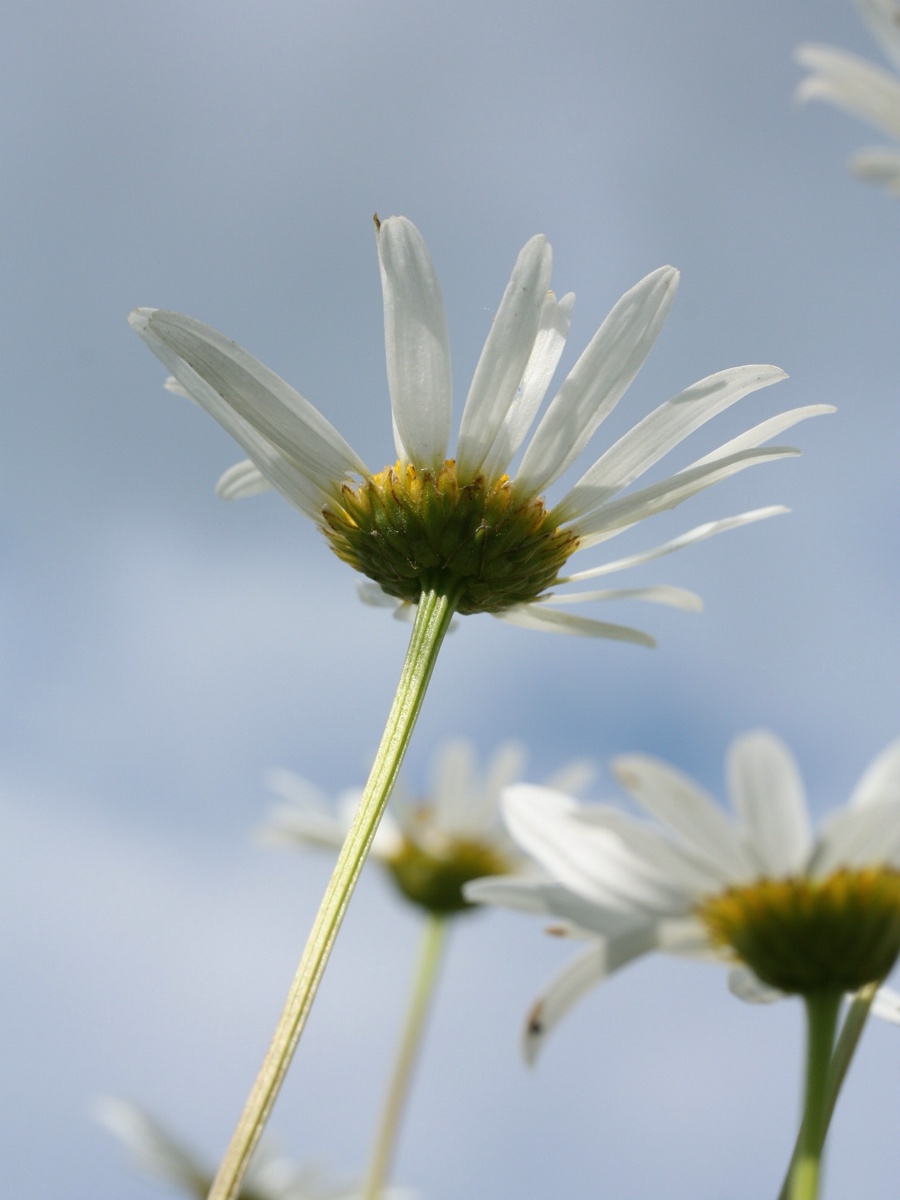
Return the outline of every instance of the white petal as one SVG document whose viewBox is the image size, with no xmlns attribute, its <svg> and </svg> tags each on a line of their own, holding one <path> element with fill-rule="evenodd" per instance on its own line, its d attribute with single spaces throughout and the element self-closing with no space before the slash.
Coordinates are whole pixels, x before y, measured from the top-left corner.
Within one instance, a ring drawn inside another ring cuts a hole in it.
<svg viewBox="0 0 900 1200">
<path fill-rule="evenodd" d="M 461 482 L 467 482 L 482 472 L 483 466 L 503 428 L 533 354 L 549 286 L 553 252 L 542 234 L 529 239 L 519 255 L 477 365 L 463 414 L 458 442 L 457 471 Z M 508 448 L 501 443 L 493 457 L 502 461 Z"/>
<path fill-rule="evenodd" d="M 675 507 L 707 488 L 716 484 L 747 468 L 760 463 L 798 455 L 800 451 L 783 447 L 765 447 L 754 450 L 747 450 L 699 466 L 686 469 L 667 479 L 601 506 L 587 516 L 579 518 L 573 529 L 581 537 L 589 538 L 598 534 L 610 535 L 658 513 Z"/>
<path fill-rule="evenodd" d="M 837 411 L 833 405 L 817 404 L 786 411 L 762 422 L 703 457 L 689 464 L 689 469 L 705 465 L 712 462 L 761 445 L 788 429 L 805 420 L 816 416 L 829 414 Z"/>
<path fill-rule="evenodd" d="M 882 987 L 876 993 L 871 1010 L 872 1014 L 882 1019 L 895 1024 L 900 1024 L 900 993 L 886 987 Z"/>
<path fill-rule="evenodd" d="M 656 931 L 653 923 L 647 923 L 621 936 L 593 943 L 559 973 L 534 1004 L 529 1012 L 523 1038 L 523 1055 L 530 1064 L 534 1062 L 548 1035 L 564 1016 L 585 993 L 620 968 L 656 947 Z"/>
<path fill-rule="evenodd" d="M 581 805 L 575 818 L 584 824 L 607 828 L 621 838 L 637 858 L 651 866 L 660 878 L 664 878 L 671 889 L 680 894 L 681 907 L 688 908 L 699 898 L 720 886 L 721 880 L 718 872 L 710 872 L 706 859 L 693 857 L 690 849 L 661 836 L 658 830 L 649 823 L 637 821 L 627 814 L 608 805 L 592 805 Z"/>
<path fill-rule="evenodd" d="M 615 406 L 644 362 L 671 307 L 678 281 L 678 273 L 673 267 L 663 267 L 644 278 L 618 301 L 568 376 L 541 421 L 525 454 L 515 482 L 522 495 L 540 495 L 562 474 L 581 452 L 601 422 Z"/>
<path fill-rule="evenodd" d="M 656 646 L 656 639 L 642 631 L 633 628 L 539 607 L 535 604 L 514 606 L 494 615 L 500 620 L 524 628 L 571 635 L 596 637 L 627 642 L 652 648 Z"/>
<path fill-rule="evenodd" d="M 700 426 L 748 394 L 786 378 L 785 372 L 774 366 L 753 365 L 733 368 L 705 378 L 659 407 L 630 430 L 602 455 L 583 476 L 557 508 L 560 521 L 594 509 L 630 484 Z"/>
<path fill-rule="evenodd" d="M 820 827 L 817 847 L 809 868 L 811 874 L 825 876 L 844 867 L 855 868 L 883 865 L 900 868 L 900 801 L 880 801 L 838 810 L 830 815 Z"/>
<path fill-rule="evenodd" d="M 696 593 L 683 588 L 670 585 L 655 585 L 650 587 L 621 589 L 607 589 L 567 594 L 549 594 L 534 603 L 562 605 L 593 601 L 604 601 L 624 599 L 635 599 L 668 605 L 687 611 L 701 611 L 703 606 L 702 600 Z"/>
<path fill-rule="evenodd" d="M 278 768 L 266 773 L 266 787 L 284 802 L 275 808 L 259 831 L 260 839 L 269 844 L 304 844 L 339 850 L 346 838 L 347 824 L 336 815 L 324 794 L 310 782 L 288 770 Z"/>
<path fill-rule="evenodd" d="M 769 506 L 731 517 L 705 523 L 663 544 L 652 549 L 562 577 L 556 581 L 559 585 L 583 581 L 634 567 L 656 559 L 710 537 L 771 516 L 786 514 L 789 510 L 783 506 Z"/>
<path fill-rule="evenodd" d="M 728 975 L 728 986 L 733 995 L 744 1002 L 754 1004 L 766 1004 L 776 1002 L 785 998 L 785 993 L 762 983 L 752 970 L 742 966 L 730 969 Z"/>
<path fill-rule="evenodd" d="M 855 807 L 887 800 L 893 801 L 900 798 L 900 737 L 890 743 L 871 763 L 854 789 L 849 802 L 851 807 Z"/>
<path fill-rule="evenodd" d="M 481 471 L 488 478 L 496 478 L 505 472 L 525 438 L 549 386 L 563 350 L 570 325 L 575 296 L 571 292 L 557 302 L 552 290 L 546 294 L 542 310 L 539 330 L 522 380 L 494 442 L 483 461 Z"/>
<path fill-rule="evenodd" d="M 534 785 L 518 784 L 505 789 L 502 799 L 504 819 L 513 839 L 559 883 L 600 907 L 635 916 L 642 914 L 682 915 L 686 899 L 682 887 L 639 850 L 635 852 L 614 829 L 580 820 L 579 813 L 590 810 L 562 793 Z"/>
<path fill-rule="evenodd" d="M 646 920 L 642 915 L 601 906 L 584 898 L 560 884 L 521 875 L 508 875 L 475 880 L 464 885 L 463 891 L 466 898 L 475 903 L 488 904 L 513 910 L 553 918 L 555 931 L 570 937 L 583 938 L 617 936 L 632 929 Z"/>
<path fill-rule="evenodd" d="M 895 0 L 855 0 L 856 6 L 876 37 L 883 51 L 896 68 L 900 71 L 900 14 Z"/>
<path fill-rule="evenodd" d="M 850 168 L 859 178 L 868 183 L 886 187 L 891 194 L 896 196 L 900 195 L 900 151 L 884 147 L 862 149 L 850 158 Z"/>
<path fill-rule="evenodd" d="M 187 392 L 233 433 L 222 407 L 235 413 L 288 458 L 314 484 L 325 489 L 354 474 L 366 475 L 365 465 L 333 427 L 303 396 L 234 342 L 193 318 L 161 310 L 137 309 L 128 317 L 131 325 L 170 370 Z"/>
<path fill-rule="evenodd" d="M 440 468 L 447 455 L 451 416 L 451 374 L 449 340 L 444 303 L 436 273 L 422 235 L 405 217 L 389 217 L 378 226 L 377 241 L 383 291 L 387 374 L 396 433 L 398 435 L 397 455 L 419 467 Z"/>
<path fill-rule="evenodd" d="M 211 1172 L 191 1151 L 135 1104 L 115 1096 L 103 1096 L 97 1098 L 91 1106 L 94 1119 L 117 1137 L 131 1151 L 139 1168 L 195 1195 L 203 1194 L 212 1181 Z"/>
<path fill-rule="evenodd" d="M 799 63 L 814 72 L 799 83 L 795 94 L 799 101 L 814 99 L 823 100 L 846 110 L 893 137 L 900 138 L 900 82 L 885 70 L 853 54 L 829 46 L 808 44 L 800 47 L 795 56 Z"/>
<path fill-rule="evenodd" d="M 216 493 L 221 499 L 229 500 L 248 497 L 272 489 L 272 484 L 251 460 L 245 460 L 236 464 L 223 473 L 216 484 Z"/>
<path fill-rule="evenodd" d="M 760 731 L 740 737 L 730 747 L 727 759 L 727 774 L 733 804 L 746 832 L 748 848 L 756 860 L 762 875 L 779 878 L 801 873 L 807 864 L 813 841 L 803 783 L 794 758 L 784 744 L 770 733 Z"/>
<path fill-rule="evenodd" d="M 633 755 L 616 758 L 612 764 L 613 772 L 630 795 L 659 821 L 681 837 L 713 875 L 727 885 L 756 877 L 755 865 L 743 846 L 738 832 L 709 795 L 687 776 L 668 764 L 648 756 Z"/>
</svg>

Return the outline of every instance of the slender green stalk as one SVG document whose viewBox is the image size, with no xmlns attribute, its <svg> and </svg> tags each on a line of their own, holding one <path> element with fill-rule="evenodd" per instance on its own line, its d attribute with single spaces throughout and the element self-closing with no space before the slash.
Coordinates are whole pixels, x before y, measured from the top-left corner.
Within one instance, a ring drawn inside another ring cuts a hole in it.
<svg viewBox="0 0 900 1200">
<path fill-rule="evenodd" d="M 818 1195 L 822 1153 L 828 1126 L 828 1083 L 835 1033 L 842 996 L 840 992 L 826 991 L 807 994 L 804 998 L 806 1007 L 808 1028 L 806 1077 L 804 1109 L 797 1155 L 792 1168 L 789 1194 L 790 1200 L 816 1200 Z"/>
<path fill-rule="evenodd" d="M 245 1171 L 277 1097 L 302 1032 L 347 907 L 404 756 L 440 649 L 454 612 L 455 598 L 426 591 L 421 597 L 398 688 L 370 777 L 321 903 L 271 1043 L 211 1189 L 207 1200 L 236 1200 Z"/>
<path fill-rule="evenodd" d="M 388 1176 L 414 1068 L 420 1047 L 426 1019 L 430 1008 L 445 941 L 447 919 L 430 913 L 427 918 L 410 1002 L 363 1189 L 364 1200 L 379 1200 Z"/>
<path fill-rule="evenodd" d="M 869 1014 L 878 986 L 877 982 L 865 986 L 854 996 L 839 1033 L 829 1068 L 826 1086 L 825 1127 L 824 1132 L 826 1136 L 834 1112 L 839 1094 Z M 790 1200 L 790 1187 L 793 1170 L 800 1153 L 801 1136 L 799 1132 L 792 1157 L 778 1200 Z"/>
</svg>

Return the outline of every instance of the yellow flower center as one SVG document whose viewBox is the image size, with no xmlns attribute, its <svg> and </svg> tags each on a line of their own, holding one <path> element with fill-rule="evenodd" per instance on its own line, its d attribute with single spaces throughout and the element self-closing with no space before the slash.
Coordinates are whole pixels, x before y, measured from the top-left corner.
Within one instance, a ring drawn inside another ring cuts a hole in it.
<svg viewBox="0 0 900 1200">
<path fill-rule="evenodd" d="M 859 870 L 843 869 L 824 879 L 800 877 L 781 880 L 762 879 L 750 885 L 731 888 L 724 893 L 703 901 L 696 910 L 715 942 L 750 967 L 763 982 L 784 992 L 805 994 L 823 990 L 855 991 L 864 985 L 885 978 L 900 953 L 900 872 L 878 866 Z"/>
<path fill-rule="evenodd" d="M 422 840 L 417 840 L 414 833 L 405 835 L 400 849 L 387 861 L 386 865 L 396 886 L 408 900 L 436 915 L 446 916 L 474 907 L 463 895 L 463 886 L 471 880 L 485 876 L 507 874 L 512 870 L 512 864 L 500 850 L 476 839 L 448 837 L 434 833 L 429 837 L 427 827 L 429 809 L 423 809 L 419 815 L 423 835 Z"/>
<path fill-rule="evenodd" d="M 459 613 L 495 612 L 533 600 L 556 580 L 560 569 L 579 544 L 575 533 L 558 528 L 550 519 L 541 498 L 517 499 L 507 475 L 490 482 L 480 477 L 460 486 L 454 460 L 449 460 L 437 471 L 396 464 L 358 485 L 343 484 L 340 503 L 323 508 L 326 535 L 338 556 L 374 581 L 389 595 L 416 604 L 424 590 L 460 597 L 455 607 Z"/>
</svg>

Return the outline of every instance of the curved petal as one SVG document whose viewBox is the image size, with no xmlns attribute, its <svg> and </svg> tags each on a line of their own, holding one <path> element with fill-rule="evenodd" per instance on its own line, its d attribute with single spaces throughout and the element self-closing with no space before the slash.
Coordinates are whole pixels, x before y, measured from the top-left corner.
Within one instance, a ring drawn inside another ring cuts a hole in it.
<svg viewBox="0 0 900 1200">
<path fill-rule="evenodd" d="M 735 997 L 747 1003 L 756 1004 L 767 1004 L 779 1001 L 786 998 L 785 993 L 762 983 L 750 968 L 743 966 L 731 968 L 728 973 L 728 988 Z"/>
<path fill-rule="evenodd" d="M 754 878 L 756 874 L 755 864 L 745 849 L 737 831 L 711 797 L 689 777 L 668 764 L 649 756 L 633 755 L 616 758 L 612 764 L 613 772 L 622 785 L 635 800 L 665 826 L 677 834 L 723 884 L 727 885 Z"/>
<path fill-rule="evenodd" d="M 666 318 L 677 288 L 678 272 L 667 265 L 645 277 L 617 302 L 568 376 L 541 421 L 525 454 L 514 484 L 523 495 L 539 495 L 563 474 L 584 448 L 596 429 L 618 402 L 644 362 Z"/>
<path fill-rule="evenodd" d="M 346 835 L 346 823 L 337 816 L 324 793 L 309 781 L 287 769 L 276 768 L 269 771 L 265 778 L 266 787 L 283 802 L 270 812 L 267 822 L 258 830 L 261 840 L 269 844 L 303 844 L 332 849 L 341 849 Z"/>
<path fill-rule="evenodd" d="M 836 412 L 835 406 L 827 404 L 816 404 L 785 411 L 760 423 L 701 458 L 689 464 L 688 469 L 699 467 L 749 449 L 758 447 L 790 428 L 803 421 L 819 415 L 826 415 Z"/>
<path fill-rule="evenodd" d="M 366 466 L 322 414 L 287 383 L 232 341 L 192 317 L 160 310 L 138 309 L 129 316 L 129 322 L 189 394 L 233 434 L 234 430 L 227 420 L 228 411 L 236 414 L 291 461 L 315 485 L 325 490 L 354 474 L 367 475 Z"/>
<path fill-rule="evenodd" d="M 558 302 L 552 291 L 545 295 L 538 332 L 524 375 L 493 444 L 483 460 L 481 471 L 487 478 L 495 478 L 504 473 L 524 440 L 550 384 L 563 350 L 570 325 L 575 296 L 570 292 Z"/>
<path fill-rule="evenodd" d="M 800 873 L 805 869 L 813 844 L 813 840 L 803 783 L 794 758 L 782 742 L 765 730 L 739 737 L 730 747 L 727 759 L 727 774 L 734 807 L 746 832 L 748 848 L 765 876 L 778 878 Z"/>
<path fill-rule="evenodd" d="M 566 594 L 548 594 L 533 603 L 563 605 L 593 601 L 604 601 L 626 599 L 634 599 L 668 605 L 686 611 L 701 611 L 703 607 L 702 599 L 695 593 L 687 589 L 670 585 L 655 585 L 641 588 L 606 589 Z"/>
<path fill-rule="evenodd" d="M 856 55 L 825 45 L 807 44 L 799 47 L 795 56 L 798 63 L 813 72 L 798 84 L 795 95 L 800 102 L 812 99 L 823 100 L 849 112 L 895 138 L 900 138 L 900 82 L 886 70 Z"/>
<path fill-rule="evenodd" d="M 900 150 L 886 147 L 865 148 L 853 155 L 850 160 L 851 169 L 863 182 L 886 187 L 892 195 L 900 195 Z"/>
<path fill-rule="evenodd" d="M 900 1024 L 900 993 L 886 987 L 882 987 L 877 991 L 873 1001 L 871 1011 L 873 1015 L 895 1024 Z"/>
<path fill-rule="evenodd" d="M 656 639 L 642 631 L 633 628 L 540 607 L 536 604 L 514 606 L 494 615 L 505 622 L 525 628 L 578 636 L 589 636 L 627 642 L 652 648 L 656 646 Z"/>
<path fill-rule="evenodd" d="M 750 449 L 708 462 L 704 465 L 688 468 L 667 479 L 626 496 L 602 505 L 583 516 L 578 516 L 573 528 L 578 536 L 587 538 L 599 534 L 610 535 L 660 512 L 673 508 L 702 491 L 753 465 L 799 454 L 796 449 L 781 447 L 765 447 L 757 449 Z"/>
<path fill-rule="evenodd" d="M 224 472 L 217 482 L 215 490 L 219 497 L 226 500 L 245 498 L 271 489 L 273 485 L 251 460 L 245 460 L 236 464 Z"/>
<path fill-rule="evenodd" d="M 534 1003 L 528 1015 L 523 1036 L 523 1054 L 529 1064 L 534 1063 L 548 1035 L 584 994 L 619 969 L 656 947 L 656 930 L 654 922 L 647 922 L 624 934 L 592 943 L 557 975 Z"/>
<path fill-rule="evenodd" d="M 886 800 L 897 800 L 900 796 L 900 737 L 890 743 L 873 761 L 866 770 L 854 789 L 849 802 L 852 808 Z"/>
<path fill-rule="evenodd" d="M 567 520 L 567 514 L 591 509 L 606 501 L 630 484 L 700 426 L 750 393 L 778 382 L 787 376 L 780 368 L 767 365 L 748 365 L 723 371 L 701 380 L 660 406 L 631 429 L 601 456 L 573 487 L 559 508 L 560 519 Z"/>
<path fill-rule="evenodd" d="M 883 51 L 896 69 L 900 70 L 900 16 L 895 0 L 855 0 L 856 6 L 877 39 Z"/>
<path fill-rule="evenodd" d="M 820 826 L 818 843 L 808 871 L 817 876 L 825 876 L 843 868 L 863 868 L 880 864 L 900 868 L 900 800 L 887 800 L 840 809 L 829 816 Z"/>
<path fill-rule="evenodd" d="M 549 287 L 553 253 L 544 235 L 537 235 L 527 242 L 518 257 L 476 368 L 462 417 L 457 454 L 457 471 L 461 483 L 467 482 L 482 472 L 486 460 L 502 431 L 534 352 Z M 503 439 L 494 456 L 499 460 L 506 455 Z"/>
<path fill-rule="evenodd" d="M 673 539 L 648 550 L 557 579 L 559 585 L 584 581 L 637 566 L 656 559 L 710 537 L 764 519 L 789 512 L 785 506 L 768 506 L 731 517 L 702 524 Z"/>
<path fill-rule="evenodd" d="M 615 829 L 579 819 L 579 814 L 591 810 L 561 793 L 537 785 L 519 784 L 506 789 L 501 800 L 504 819 L 513 839 L 559 883 L 605 910 L 633 918 L 643 915 L 681 915 L 684 907 L 684 896 L 680 881 L 674 880 L 638 848 L 637 853 Z M 602 910 L 596 919 L 604 919 Z"/>
<path fill-rule="evenodd" d="M 399 458 L 418 467 L 439 468 L 447 456 L 451 416 L 451 373 L 449 339 L 444 303 L 436 273 L 424 240 L 415 226 L 406 217 L 389 217 L 377 226 L 377 243 L 383 292 L 387 373 Z"/>
</svg>

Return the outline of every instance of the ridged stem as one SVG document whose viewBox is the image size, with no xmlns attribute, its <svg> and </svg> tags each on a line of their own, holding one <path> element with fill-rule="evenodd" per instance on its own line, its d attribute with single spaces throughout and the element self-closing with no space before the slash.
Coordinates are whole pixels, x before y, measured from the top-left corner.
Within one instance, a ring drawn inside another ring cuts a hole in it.
<svg viewBox="0 0 900 1200">
<path fill-rule="evenodd" d="M 406 751 L 443 640 L 454 614 L 455 598 L 430 591 L 421 596 L 398 688 L 369 779 L 324 895 L 268 1051 L 210 1191 L 208 1200 L 235 1200 L 253 1152 L 265 1126 L 292 1059 L 349 902 Z"/>
</svg>

